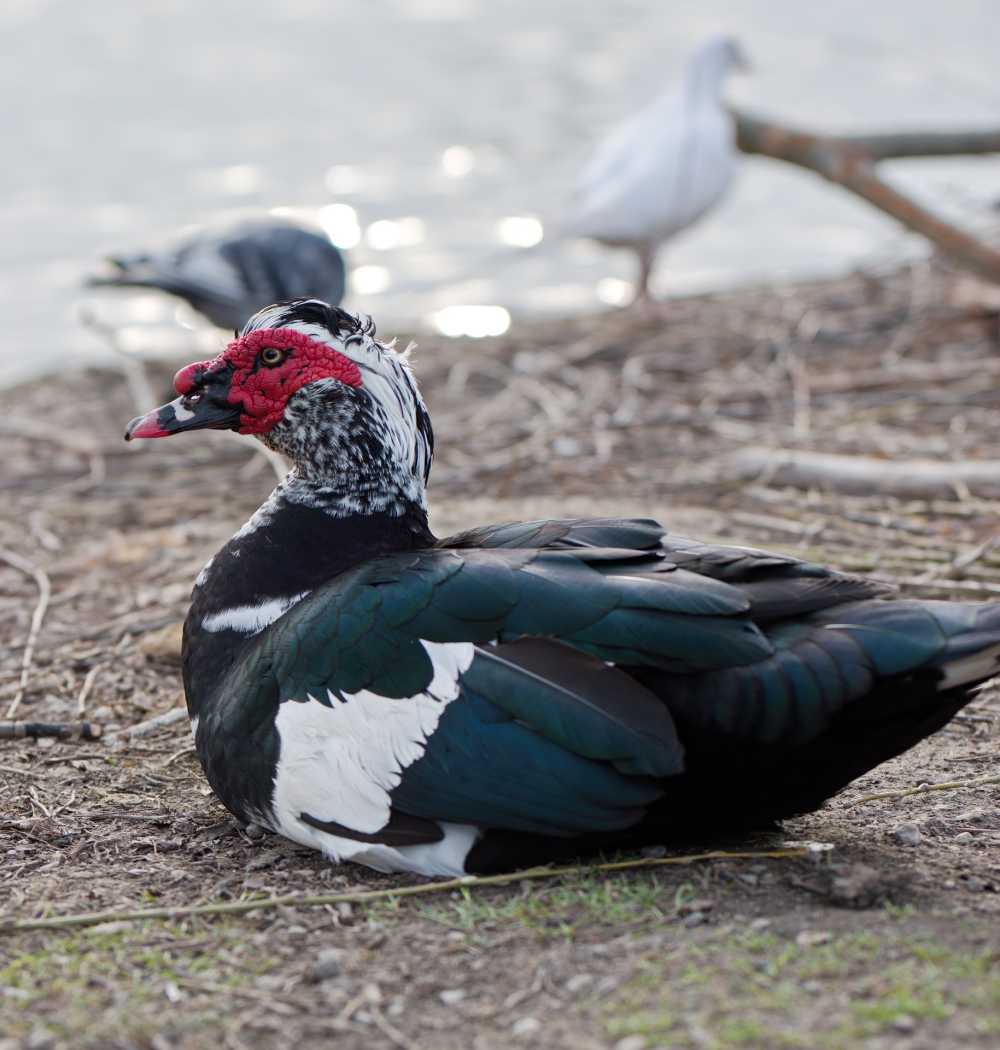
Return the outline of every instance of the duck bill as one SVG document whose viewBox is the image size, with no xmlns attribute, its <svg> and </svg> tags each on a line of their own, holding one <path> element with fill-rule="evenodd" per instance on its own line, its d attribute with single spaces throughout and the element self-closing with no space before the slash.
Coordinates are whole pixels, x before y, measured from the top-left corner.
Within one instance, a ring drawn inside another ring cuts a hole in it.
<svg viewBox="0 0 1000 1050">
<path fill-rule="evenodd" d="M 186 431 L 202 429 L 237 429 L 240 424 L 240 409 L 216 402 L 204 395 L 193 405 L 183 395 L 170 402 L 130 421 L 125 434 L 125 440 L 160 438 Z"/>
</svg>

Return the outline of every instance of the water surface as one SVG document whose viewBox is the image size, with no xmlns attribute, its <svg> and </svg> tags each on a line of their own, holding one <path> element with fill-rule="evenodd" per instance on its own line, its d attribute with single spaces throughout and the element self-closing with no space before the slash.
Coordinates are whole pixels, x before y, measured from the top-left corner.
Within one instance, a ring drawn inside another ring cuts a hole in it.
<svg viewBox="0 0 1000 1050">
<path fill-rule="evenodd" d="M 6 0 L 0 11 L 5 57 L 0 69 L 5 162 L 0 168 L 0 303 L 7 331 L 0 347 L 0 381 L 103 354 L 98 340 L 80 326 L 75 312 L 82 297 L 118 325 L 128 347 L 213 349 L 219 334 L 184 328 L 195 320 L 171 300 L 151 295 L 80 296 L 78 279 L 101 253 L 157 242 L 188 226 L 244 210 L 283 208 L 323 218 L 350 250 L 356 280 L 347 305 L 373 312 L 384 331 L 417 319 L 457 333 L 469 327 L 462 306 L 492 306 L 475 320 L 488 331 L 504 327 L 506 314 L 547 314 L 604 308 L 627 290 L 633 262 L 624 254 L 548 238 L 529 251 L 510 246 L 538 236 L 532 218 L 552 223 L 566 206 L 575 173 L 596 139 L 675 76 L 692 44 L 720 28 L 738 35 L 754 62 L 753 74 L 731 81 L 733 101 L 807 125 L 835 129 L 995 124 L 1000 113 L 1000 83 L 993 73 L 1000 49 L 1000 9 L 985 0 L 890 0 L 826 4 L 631 0 L 600 5 L 543 0 L 368 0 L 288 0 L 279 4 L 229 0 L 100 0 Z M 749 160 L 726 204 L 667 250 L 656 281 L 663 294 L 796 274 L 824 273 L 901 257 L 916 246 L 891 220 L 811 176 L 765 160 Z M 982 225 L 1000 191 L 1000 159 L 895 163 L 891 176 L 949 215 Z"/>
</svg>

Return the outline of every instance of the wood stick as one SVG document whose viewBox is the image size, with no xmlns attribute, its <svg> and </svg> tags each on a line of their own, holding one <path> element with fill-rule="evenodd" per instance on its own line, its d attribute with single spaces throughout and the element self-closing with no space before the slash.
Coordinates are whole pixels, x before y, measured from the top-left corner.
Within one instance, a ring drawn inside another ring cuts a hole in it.
<svg viewBox="0 0 1000 1050">
<path fill-rule="evenodd" d="M 146 736 L 161 728 L 168 727 L 188 717 L 187 706 L 177 706 L 164 713 L 134 725 L 109 734 L 105 738 L 107 742 L 121 742 Z"/>
<path fill-rule="evenodd" d="M 1000 131 L 940 133 L 936 132 L 849 136 L 816 134 L 734 111 L 737 127 L 737 143 L 742 152 L 767 156 L 806 168 L 853 192 L 908 227 L 922 234 L 960 263 L 996 283 L 1000 283 L 1000 252 L 928 211 L 907 196 L 881 180 L 874 169 L 877 161 L 890 158 L 1000 152 Z"/>
<path fill-rule="evenodd" d="M 541 880 L 597 872 L 609 872 L 666 866 L 676 866 L 716 860 L 800 859 L 816 855 L 808 845 L 764 851 L 713 851 L 690 855 L 655 858 L 643 857 L 617 862 L 536 868 L 491 876 L 472 876 L 416 885 L 374 890 L 315 895 L 291 895 L 213 904 L 85 913 L 27 920 L 0 920 L 0 934 L 40 929 L 60 929 L 97 925 L 107 922 L 140 921 L 150 919 L 175 919 L 194 916 L 247 913 L 256 910 L 284 907 L 313 907 L 344 902 L 365 904 L 373 901 L 502 885 L 525 880 Z"/>
<path fill-rule="evenodd" d="M 73 738 L 90 741 L 99 739 L 102 734 L 102 727 L 98 724 L 84 721 L 75 722 L 48 723 L 17 721 L 1 721 L 0 726 L 0 739 L 11 739 L 53 737 L 61 739 L 69 739 Z"/>
<path fill-rule="evenodd" d="M 6 717 L 13 720 L 27 687 L 37 640 L 51 596 L 51 583 L 45 571 L 14 552 L 0 547 L 0 559 L 19 571 L 32 577 L 38 590 L 38 600 L 32 615 L 28 634 L 23 652 L 18 688 L 7 710 Z"/>
<path fill-rule="evenodd" d="M 97 675 L 104 665 L 101 663 L 95 663 L 86 674 L 77 698 L 77 708 L 76 712 L 78 717 L 82 718 L 86 712 L 86 703 Z"/>
<path fill-rule="evenodd" d="M 1000 460 L 979 460 L 943 461 L 921 460 L 898 461 L 811 451 L 750 447 L 739 451 L 728 458 L 728 464 L 738 477 L 746 479 L 764 475 L 771 486 L 829 489 L 852 494 L 867 495 L 877 494 L 910 497 L 957 498 L 961 486 L 979 496 L 1000 497 Z"/>
<path fill-rule="evenodd" d="M 1000 783 L 1000 775 L 992 775 L 965 781 L 953 781 L 934 784 L 925 784 L 912 788 L 870 794 L 847 802 L 848 807 L 889 799 L 895 799 L 935 792 L 958 790 L 960 789 Z"/>
</svg>

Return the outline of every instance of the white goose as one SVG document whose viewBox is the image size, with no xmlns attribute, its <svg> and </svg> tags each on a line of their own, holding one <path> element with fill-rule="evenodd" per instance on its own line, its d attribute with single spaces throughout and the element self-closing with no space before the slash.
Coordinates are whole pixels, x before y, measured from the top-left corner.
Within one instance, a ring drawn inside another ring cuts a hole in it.
<svg viewBox="0 0 1000 1050">
<path fill-rule="evenodd" d="M 722 89 L 727 74 L 734 68 L 747 68 L 740 46 L 731 38 L 716 35 L 703 43 L 691 57 L 680 85 L 665 92 L 611 134 L 594 153 L 577 183 L 578 199 L 566 232 L 573 236 L 590 238 L 609 245 L 630 247 L 638 253 L 640 268 L 635 300 L 649 299 L 649 278 L 660 245 L 699 219 L 721 199 L 733 179 L 737 163 L 734 120 L 723 104 Z"/>
</svg>

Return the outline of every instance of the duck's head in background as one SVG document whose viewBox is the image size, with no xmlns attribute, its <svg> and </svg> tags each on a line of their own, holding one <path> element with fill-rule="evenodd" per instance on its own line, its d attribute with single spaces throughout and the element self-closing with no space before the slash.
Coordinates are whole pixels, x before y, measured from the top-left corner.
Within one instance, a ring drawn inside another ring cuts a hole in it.
<svg viewBox="0 0 1000 1050">
<path fill-rule="evenodd" d="M 173 379 L 178 398 L 128 423 L 126 439 L 163 437 L 198 429 L 227 429 L 254 436 L 289 459 L 299 480 L 367 491 L 378 478 L 409 502 L 421 503 L 434 447 L 430 421 L 405 355 L 376 340 L 374 323 L 316 299 L 299 299 L 266 307 L 254 315 L 219 357 L 184 366 Z"/>
</svg>

